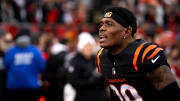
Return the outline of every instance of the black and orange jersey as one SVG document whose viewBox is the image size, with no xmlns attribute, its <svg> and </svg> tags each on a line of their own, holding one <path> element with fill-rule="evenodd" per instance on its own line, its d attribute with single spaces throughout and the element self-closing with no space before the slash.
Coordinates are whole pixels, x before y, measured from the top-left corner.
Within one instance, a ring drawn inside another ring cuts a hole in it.
<svg viewBox="0 0 180 101">
<path fill-rule="evenodd" d="M 164 51 L 160 46 L 154 43 L 150 43 L 145 41 L 141 39 L 137 39 L 128 45 L 120 54 L 113 56 L 107 49 L 103 49 L 103 48 L 98 52 L 97 57 L 97 64 L 98 72 L 101 72 L 104 77 L 106 80 L 110 88 L 111 96 L 112 101 L 156 101 L 156 100 L 158 93 L 151 83 L 147 78 L 147 72 L 151 72 L 162 65 L 168 65 Z"/>
</svg>

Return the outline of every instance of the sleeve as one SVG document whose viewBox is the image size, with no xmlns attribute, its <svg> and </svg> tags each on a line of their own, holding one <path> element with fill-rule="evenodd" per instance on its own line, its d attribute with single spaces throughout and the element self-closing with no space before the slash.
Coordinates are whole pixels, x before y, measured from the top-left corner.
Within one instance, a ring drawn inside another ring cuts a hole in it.
<svg viewBox="0 0 180 101">
<path fill-rule="evenodd" d="M 5 55 L 3 61 L 3 66 L 5 70 L 9 70 L 10 69 L 10 65 L 13 60 L 12 61 L 13 57 L 13 56 L 10 55 L 12 54 L 10 50 L 8 50 Z"/>
<path fill-rule="evenodd" d="M 148 48 L 152 47 L 152 45 L 148 46 L 144 51 L 142 58 L 142 59 L 141 63 L 142 62 L 144 71 L 149 72 L 150 72 L 163 65 L 166 65 L 170 67 L 167 61 L 166 55 L 164 50 L 162 48 L 155 44 L 154 45 L 153 43 L 154 47 L 148 50 Z"/>
</svg>

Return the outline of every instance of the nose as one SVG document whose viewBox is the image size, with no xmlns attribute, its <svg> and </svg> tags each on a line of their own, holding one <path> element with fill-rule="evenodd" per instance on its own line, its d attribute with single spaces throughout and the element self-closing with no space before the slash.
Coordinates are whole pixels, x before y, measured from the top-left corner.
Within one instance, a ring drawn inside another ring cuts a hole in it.
<svg viewBox="0 0 180 101">
<path fill-rule="evenodd" d="M 106 30 L 104 25 L 102 25 L 99 29 L 99 33 L 101 33 L 105 31 Z"/>
</svg>

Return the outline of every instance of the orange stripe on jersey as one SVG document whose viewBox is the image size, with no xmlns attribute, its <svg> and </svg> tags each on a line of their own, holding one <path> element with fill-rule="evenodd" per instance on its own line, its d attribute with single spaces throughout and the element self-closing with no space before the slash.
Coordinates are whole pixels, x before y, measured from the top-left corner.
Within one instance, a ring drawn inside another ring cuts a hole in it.
<svg viewBox="0 0 180 101">
<path fill-rule="evenodd" d="M 100 54 L 102 53 L 103 49 L 103 48 L 98 52 L 97 57 L 97 62 L 99 70 L 99 72 L 101 72 L 100 63 Z"/>
<path fill-rule="evenodd" d="M 150 59 L 154 57 L 159 51 L 164 50 L 161 48 L 156 48 L 155 51 L 146 59 Z"/>
<path fill-rule="evenodd" d="M 145 43 L 142 43 L 136 50 L 134 54 L 133 63 L 133 65 L 136 71 L 138 71 L 137 62 L 138 57 L 141 50 Z"/>
<path fill-rule="evenodd" d="M 142 64 L 143 64 L 145 56 L 146 56 L 148 52 L 157 47 L 157 45 L 151 45 L 147 47 L 143 53 L 142 60 Z"/>
</svg>

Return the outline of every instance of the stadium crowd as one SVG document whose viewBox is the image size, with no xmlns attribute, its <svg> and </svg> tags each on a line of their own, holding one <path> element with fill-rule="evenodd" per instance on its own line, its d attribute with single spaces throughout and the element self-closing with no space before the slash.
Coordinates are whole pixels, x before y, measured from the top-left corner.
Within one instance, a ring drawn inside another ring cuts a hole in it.
<svg viewBox="0 0 180 101">
<path fill-rule="evenodd" d="M 46 97 L 47 101 L 51 101 L 53 99 L 54 95 L 58 94 L 57 96 L 63 93 L 58 91 L 57 88 L 62 91 L 68 80 L 67 72 L 71 72 L 74 70 L 72 68 L 68 68 L 70 59 L 77 53 L 78 49 L 77 45 L 78 43 L 78 38 L 79 34 L 83 32 L 87 32 L 92 35 L 96 42 L 93 50 L 95 55 L 99 48 L 97 39 L 99 19 L 103 16 L 103 9 L 107 7 L 113 6 L 117 6 L 126 7 L 136 15 L 138 26 L 138 30 L 134 38 L 142 38 L 148 41 L 153 41 L 157 43 L 166 50 L 168 61 L 172 68 L 172 72 L 176 75 L 178 81 L 180 81 L 180 0 L 0 0 L 0 90 L 0 101 L 3 101 L 3 96 L 6 89 L 5 83 L 6 79 L 6 72 L 3 68 L 3 60 L 4 56 L 9 48 L 15 43 L 15 37 L 20 31 L 20 30 L 25 28 L 29 30 L 31 34 L 32 39 L 32 43 L 41 51 L 43 57 L 46 62 L 46 70 L 39 76 L 42 93 L 41 91 L 41 95 Z M 44 97 L 40 97 L 40 101 L 44 101 Z M 62 58 L 57 58 L 60 56 Z"/>
</svg>

